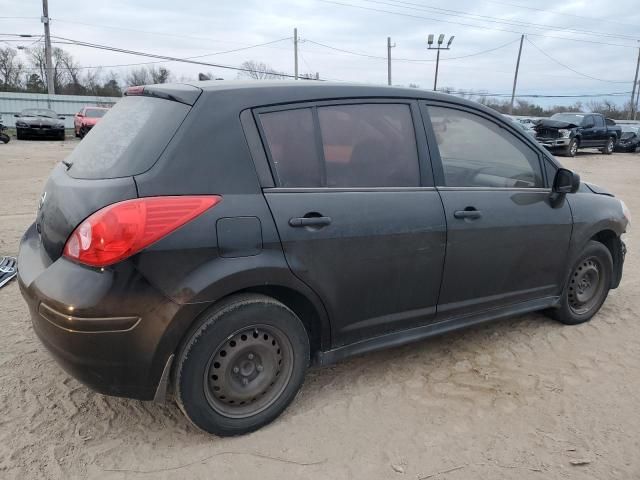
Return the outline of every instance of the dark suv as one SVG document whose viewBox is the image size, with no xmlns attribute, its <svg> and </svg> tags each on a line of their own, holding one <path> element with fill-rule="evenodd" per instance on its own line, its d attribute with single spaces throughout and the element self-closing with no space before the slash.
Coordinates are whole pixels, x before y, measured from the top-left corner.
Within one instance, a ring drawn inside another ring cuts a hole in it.
<svg viewBox="0 0 640 480">
<path fill-rule="evenodd" d="M 40 201 L 36 222 L 24 233 L 19 256 L 19 282 L 38 336 L 67 371 L 100 393 L 161 401 L 171 391 L 185 414 L 197 427 L 221 435 L 242 434 L 276 419 L 297 394 L 309 364 L 324 365 L 355 354 L 408 342 L 490 320 L 543 309 L 567 325 L 589 321 L 621 279 L 625 248 L 620 238 L 629 223 L 625 205 L 612 195 L 563 168 L 534 139 L 488 108 L 459 98 L 411 89 L 304 82 L 215 83 L 134 87 L 51 174 Z"/>
</svg>

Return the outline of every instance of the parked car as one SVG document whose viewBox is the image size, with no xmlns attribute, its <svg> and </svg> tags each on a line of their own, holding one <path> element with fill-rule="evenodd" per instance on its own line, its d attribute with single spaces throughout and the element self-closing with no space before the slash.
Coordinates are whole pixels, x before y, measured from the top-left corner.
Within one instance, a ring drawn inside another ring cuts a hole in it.
<svg viewBox="0 0 640 480">
<path fill-rule="evenodd" d="M 623 202 L 599 187 L 582 182 L 531 138 L 494 111 L 477 103 L 447 95 L 410 89 L 309 82 L 213 82 L 134 87 L 52 173 L 45 186 L 35 222 L 22 236 L 19 255 L 19 286 L 28 305 L 36 334 L 67 372 L 101 393 L 147 400 L 163 400 L 169 387 L 185 415 L 199 428 L 222 436 L 250 432 L 274 420 L 296 396 L 309 364 L 325 365 L 353 355 L 414 341 L 486 321 L 541 310 L 567 325 L 589 321 L 621 279 L 625 250 L 621 237 L 628 225 L 628 212 Z"/>
<path fill-rule="evenodd" d="M 42 138 L 47 137 L 62 140 L 65 138 L 64 117 L 59 115 L 52 110 L 46 109 L 35 108 L 33 109 L 25 109 L 20 113 L 13 116 L 17 118 L 15 122 L 17 139 L 22 140 L 28 137 Z"/>
<path fill-rule="evenodd" d="M 6 133 L 7 129 L 7 127 L 3 124 L 2 117 L 0 114 L 0 141 L 5 144 L 9 143 L 10 139 L 9 135 Z"/>
<path fill-rule="evenodd" d="M 633 153 L 640 145 L 640 126 L 634 125 L 628 125 L 623 124 L 621 127 L 622 132 L 621 137 L 615 148 L 616 151 L 625 152 L 629 152 Z"/>
<path fill-rule="evenodd" d="M 540 119 L 535 128 L 537 140 L 548 149 L 571 157 L 575 156 L 579 148 L 601 148 L 602 153 L 609 154 L 613 153 L 616 144 L 621 136 L 621 129 L 614 121 L 596 113 L 557 113 L 548 119 Z"/>
<path fill-rule="evenodd" d="M 74 115 L 74 132 L 76 137 L 83 138 L 100 120 L 108 111 L 108 108 L 100 107 L 85 107 Z"/>
</svg>

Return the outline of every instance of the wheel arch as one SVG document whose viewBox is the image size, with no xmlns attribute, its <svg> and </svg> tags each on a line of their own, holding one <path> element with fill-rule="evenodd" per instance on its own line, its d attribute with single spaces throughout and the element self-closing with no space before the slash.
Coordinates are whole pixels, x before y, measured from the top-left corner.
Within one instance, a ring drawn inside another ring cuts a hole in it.
<svg viewBox="0 0 640 480">
<path fill-rule="evenodd" d="M 617 288 L 621 280 L 622 270 L 622 266 L 624 259 L 624 252 L 620 236 L 616 232 L 611 229 L 603 229 L 593 235 L 589 239 L 589 241 L 596 241 L 603 244 L 610 252 L 613 262 L 613 273 L 611 283 L 611 288 Z"/>
</svg>

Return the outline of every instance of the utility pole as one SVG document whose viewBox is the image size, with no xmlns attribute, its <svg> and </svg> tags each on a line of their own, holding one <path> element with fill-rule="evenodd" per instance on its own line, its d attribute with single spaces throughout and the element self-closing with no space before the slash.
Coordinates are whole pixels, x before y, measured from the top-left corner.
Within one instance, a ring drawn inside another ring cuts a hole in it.
<svg viewBox="0 0 640 480">
<path fill-rule="evenodd" d="M 635 106 L 635 107 L 633 115 L 633 120 L 636 120 L 637 112 L 638 114 L 638 109 L 640 98 L 640 80 L 637 85 L 636 93 Z"/>
<path fill-rule="evenodd" d="M 391 63 L 391 38 L 387 36 L 387 55 L 388 85 L 391 86 L 392 84 Z"/>
<path fill-rule="evenodd" d="M 629 119 L 633 118 L 634 120 L 636 117 L 636 109 L 637 111 L 635 96 L 638 83 L 638 78 L 640 66 L 640 46 L 638 49 L 638 56 L 636 68 L 634 81 L 631 96 L 631 102 L 630 106 Z"/>
<path fill-rule="evenodd" d="M 436 91 L 437 89 L 437 84 L 439 65 L 440 50 L 449 50 L 455 36 L 451 36 L 445 48 L 442 46 L 445 36 L 444 34 L 440 34 L 437 41 L 437 46 L 433 46 L 434 40 L 434 34 L 428 34 L 428 48 L 429 50 L 433 49 L 437 50 L 436 68 L 435 71 L 434 86 L 433 90 Z"/>
<path fill-rule="evenodd" d="M 295 80 L 298 80 L 298 37 L 297 28 L 294 28 L 294 72 Z"/>
<path fill-rule="evenodd" d="M 48 0 L 43 0 L 43 14 L 41 20 L 44 25 L 45 43 L 45 54 L 47 78 L 47 91 L 49 95 L 55 94 L 54 76 L 52 58 L 52 52 L 50 36 L 50 31 L 48 9 Z"/>
<path fill-rule="evenodd" d="M 517 81 L 521 56 L 523 45 L 523 43 L 525 36 L 523 33 L 521 36 L 518 54 L 515 72 L 514 78 L 511 98 L 509 110 L 509 114 L 512 115 L 513 111 Z"/>
</svg>

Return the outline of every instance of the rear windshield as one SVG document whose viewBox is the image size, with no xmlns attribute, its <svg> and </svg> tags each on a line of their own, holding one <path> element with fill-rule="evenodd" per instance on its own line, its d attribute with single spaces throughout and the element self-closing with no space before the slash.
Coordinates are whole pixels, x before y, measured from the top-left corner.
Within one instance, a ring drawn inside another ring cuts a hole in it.
<svg viewBox="0 0 640 480">
<path fill-rule="evenodd" d="M 152 167 L 190 110 L 188 105 L 173 101 L 143 96 L 126 96 L 117 103 L 78 145 L 65 161 L 71 164 L 69 173 L 73 178 L 96 179 L 124 177 L 140 174 Z"/>
</svg>

